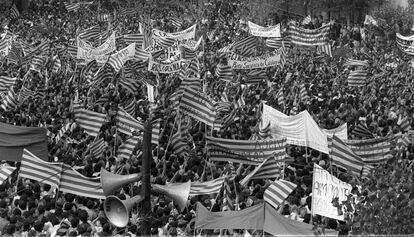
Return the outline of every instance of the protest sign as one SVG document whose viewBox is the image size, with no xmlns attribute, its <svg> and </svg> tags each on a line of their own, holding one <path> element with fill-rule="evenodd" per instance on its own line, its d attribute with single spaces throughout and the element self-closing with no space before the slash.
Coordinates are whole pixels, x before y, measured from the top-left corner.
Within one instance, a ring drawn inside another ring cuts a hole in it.
<svg viewBox="0 0 414 237">
<path fill-rule="evenodd" d="M 351 185 L 340 180 L 332 175 L 327 171 L 321 167 L 314 163 L 313 179 L 312 192 L 312 215 L 318 214 L 324 216 L 335 219 L 344 221 L 344 215 L 339 215 L 337 208 L 333 206 L 332 201 L 334 198 L 338 197 L 339 203 L 347 199 L 347 195 L 351 192 L 352 187 Z"/>
<path fill-rule="evenodd" d="M 280 24 L 274 25 L 276 26 L 263 27 L 248 21 L 248 25 L 250 33 L 255 36 L 264 37 L 280 38 L 281 37 L 280 30 Z"/>
</svg>

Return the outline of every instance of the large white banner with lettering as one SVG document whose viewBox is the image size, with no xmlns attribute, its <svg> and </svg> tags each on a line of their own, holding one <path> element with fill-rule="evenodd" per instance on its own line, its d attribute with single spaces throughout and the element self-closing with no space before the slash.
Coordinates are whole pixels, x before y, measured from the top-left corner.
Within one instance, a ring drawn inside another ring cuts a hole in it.
<svg viewBox="0 0 414 237">
<path fill-rule="evenodd" d="M 83 59 L 87 62 L 94 60 L 100 61 L 108 59 L 108 56 L 105 56 L 116 50 L 115 37 L 115 31 L 103 44 L 95 48 L 83 40 L 82 39 L 78 39 L 77 44 L 78 47 L 77 52 L 77 59 Z"/>
<path fill-rule="evenodd" d="M 280 24 L 274 25 L 276 26 L 263 27 L 248 21 L 248 25 L 250 33 L 255 36 L 264 37 L 280 38 L 281 37 L 280 30 Z"/>
<path fill-rule="evenodd" d="M 185 30 L 178 32 L 170 33 L 155 29 L 152 30 L 154 35 L 160 37 L 165 37 L 174 39 L 180 41 L 190 39 L 194 39 L 195 35 L 196 25 L 195 23 L 194 25 Z"/>
<path fill-rule="evenodd" d="M 347 194 L 348 196 L 352 189 L 351 185 L 340 180 L 332 175 L 327 171 L 321 167 L 314 163 L 313 177 L 312 194 L 312 207 L 311 205 L 312 215 L 317 214 L 331 218 L 344 221 L 344 217 L 343 212 L 340 216 L 337 208 L 333 206 L 332 202 L 333 198 L 339 197 L 338 198 L 339 203 L 347 199 Z"/>
</svg>

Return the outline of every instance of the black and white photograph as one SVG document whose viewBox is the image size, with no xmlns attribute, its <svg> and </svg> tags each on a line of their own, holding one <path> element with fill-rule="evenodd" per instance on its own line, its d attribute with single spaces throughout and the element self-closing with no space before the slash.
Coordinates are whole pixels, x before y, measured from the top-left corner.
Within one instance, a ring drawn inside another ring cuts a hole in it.
<svg viewBox="0 0 414 237">
<path fill-rule="evenodd" d="M 0 0 L 0 237 L 132 237 L 145 236 L 166 237 L 363 236 L 414 236 L 414 0 Z"/>
</svg>

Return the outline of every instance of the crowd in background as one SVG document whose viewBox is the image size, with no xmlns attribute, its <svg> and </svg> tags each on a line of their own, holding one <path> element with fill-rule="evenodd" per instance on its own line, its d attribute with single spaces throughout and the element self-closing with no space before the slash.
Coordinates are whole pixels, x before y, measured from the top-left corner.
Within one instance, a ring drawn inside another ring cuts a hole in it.
<svg viewBox="0 0 414 237">
<path fill-rule="evenodd" d="M 334 57 L 322 57 L 313 49 L 292 47 L 288 49 L 287 61 L 283 68 L 266 68 L 266 81 L 243 88 L 241 84 L 246 81 L 246 72 L 237 70 L 233 84 L 219 80 L 215 73 L 218 63 L 226 63 L 226 55 L 216 51 L 249 34 L 239 15 L 237 5 L 215 2 L 199 11 L 190 6 L 167 6 L 163 9 L 151 9 L 150 2 L 139 6 L 151 16 L 153 28 L 170 32 L 179 31 L 197 23 L 197 38 L 204 34 L 203 48 L 199 54 L 200 66 L 200 78 L 205 82 L 205 92 L 216 101 L 226 92 L 230 101 L 238 100 L 242 91 L 246 105 L 236 111 L 237 119 L 224 129 L 212 134 L 224 138 L 246 140 L 258 133 L 261 101 L 289 115 L 308 110 L 320 127 L 328 129 L 335 128 L 346 122 L 350 132 L 364 117 L 368 129 L 376 136 L 381 137 L 399 133 L 402 129 L 396 124 L 399 116 L 408 117 L 413 127 L 413 71 L 409 58 L 396 48 L 395 41 L 387 38 L 379 38 L 362 26 L 352 28 L 337 23 L 331 28 Z M 94 157 L 88 148 L 95 138 L 89 136 L 79 126 L 56 143 L 50 138 L 48 148 L 49 161 L 60 161 L 79 168 L 79 172 L 88 177 L 98 176 L 102 167 L 117 174 L 129 174 L 141 172 L 142 160 L 141 143 L 128 161 L 118 159 L 116 151 L 127 138 L 117 131 L 115 117 L 118 105 L 123 105 L 132 100 L 136 101 L 135 116 L 144 121 L 149 117 L 150 107 L 145 85 L 134 95 L 116 83 L 121 74 L 91 89 L 71 56 L 62 50 L 75 43 L 76 32 L 99 23 L 103 31 L 110 27 L 118 36 L 139 32 L 139 22 L 144 18 L 137 13 L 134 17 L 117 15 L 111 22 L 97 22 L 96 15 L 87 7 L 75 12 L 69 12 L 56 1 L 31 1 L 28 12 L 12 20 L 8 15 L 9 8 L 3 7 L 0 17 L 1 26 L 0 33 L 10 32 L 34 47 L 45 41 L 50 45 L 45 71 L 50 70 L 52 60 L 57 54 L 62 62 L 62 70 L 59 74 L 30 72 L 27 76 L 28 67 L 7 63 L 5 58 L 1 59 L 0 75 L 21 78 L 13 85 L 16 92 L 22 87 L 24 77 L 30 78 L 28 85 L 30 90 L 44 92 L 41 96 L 30 98 L 14 109 L 0 112 L 0 122 L 21 126 L 45 126 L 55 135 L 64 124 L 75 121 L 71 106 L 77 90 L 80 98 L 88 109 L 107 114 L 109 120 L 102 127 L 98 136 L 104 138 L 106 145 L 104 153 L 99 157 Z M 116 233 L 123 235 L 139 235 L 142 221 L 138 208 L 133 208 L 130 223 L 126 229 L 117 229 L 105 218 L 101 200 L 60 193 L 45 184 L 19 178 L 17 170 L 7 181 L 0 185 L 0 230 L 2 236 L 110 236 Z M 169 145 L 170 135 L 178 116 L 175 105 L 169 99 L 180 85 L 180 78 L 174 74 L 160 74 L 158 79 L 152 73 L 142 70 L 150 80 L 158 80 L 156 108 L 151 111 L 152 119 L 161 118 L 161 137 L 158 146 L 152 146 L 151 183 L 164 184 L 168 182 L 207 181 L 228 173 L 235 175 L 231 196 L 240 210 L 264 201 L 263 194 L 270 182 L 266 180 L 254 180 L 244 187 L 238 182 L 252 170 L 253 166 L 208 161 L 205 144 L 206 129 L 204 125 L 193 120 L 188 128 L 192 138 L 191 150 L 185 156 L 175 154 Z M 291 159 L 284 169 L 283 178 L 298 185 L 279 210 L 281 214 L 298 221 L 310 223 L 313 163 L 318 164 L 324 168 L 331 167 L 329 156 L 318 151 L 298 146 L 287 146 L 287 156 Z M 221 211 L 223 196 L 223 190 L 219 194 L 190 197 L 186 209 L 181 213 L 168 196 L 152 193 L 152 214 L 143 218 L 149 218 L 153 235 L 194 235 L 195 203 L 200 202 L 211 211 Z M 364 87 L 347 87 L 347 72 L 342 66 L 346 58 L 369 60 L 368 85 Z M 414 157 L 414 149 L 411 145 L 394 150 L 394 158 L 387 167 L 409 165 Z M 141 193 L 141 181 L 125 186 L 115 194 L 121 199 L 126 199 Z M 340 234 L 347 234 L 349 230 L 344 222 L 314 216 L 312 222 L 323 222 L 331 229 L 338 229 Z M 109 6 L 102 5 L 100 11 L 112 13 L 128 6 L 128 2 L 119 1 Z M 349 183 L 358 185 L 359 180 L 344 172 L 334 170 L 336 176 Z M 297 98 L 299 87 L 303 83 L 306 87 L 309 97 L 306 101 Z M 183 21 L 181 28 L 177 28 L 168 20 L 172 17 L 180 17 Z M 316 28 L 322 25 L 323 20 L 317 17 L 307 28 Z M 265 51 L 264 42 L 259 39 L 258 51 Z M 218 235 L 218 230 L 202 233 Z M 117 40 L 118 50 L 125 45 Z M 284 104 L 280 103 L 280 92 L 284 98 Z M 349 139 L 358 138 L 349 132 Z M 335 50 L 346 49 L 335 55 Z M 107 98 L 99 103 L 95 103 L 101 98 Z M 252 236 L 261 233 L 251 231 Z M 234 234 L 244 232 L 235 230 Z"/>
</svg>

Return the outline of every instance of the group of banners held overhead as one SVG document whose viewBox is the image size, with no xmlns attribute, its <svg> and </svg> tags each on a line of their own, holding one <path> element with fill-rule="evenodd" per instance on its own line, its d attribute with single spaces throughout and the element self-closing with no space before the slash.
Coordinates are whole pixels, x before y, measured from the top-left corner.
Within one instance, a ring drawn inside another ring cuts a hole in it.
<svg viewBox="0 0 414 237">
<path fill-rule="evenodd" d="M 399 48 L 405 53 L 410 55 L 414 55 L 414 35 L 410 36 L 402 36 L 401 34 L 397 33 L 396 36 L 396 41 Z"/>
<path fill-rule="evenodd" d="M 115 32 L 113 32 L 109 38 L 101 45 L 95 48 L 82 39 L 78 38 L 77 43 L 77 59 L 85 60 L 86 63 L 91 62 L 89 61 L 95 60 L 100 64 L 101 64 L 105 63 L 108 59 L 108 54 L 109 54 L 116 50 L 115 37 Z"/>
<path fill-rule="evenodd" d="M 272 52 L 264 54 L 264 55 L 253 57 L 243 57 L 239 55 L 234 54 L 230 55 L 229 59 L 228 60 L 228 65 L 233 69 L 249 69 L 262 68 L 271 67 L 279 65 L 281 65 L 283 55 L 282 54 L 283 49 L 279 49 Z"/>
<path fill-rule="evenodd" d="M 273 38 L 279 38 L 281 37 L 280 30 L 280 24 L 274 25 L 276 26 L 263 27 L 253 23 L 253 22 L 248 21 L 249 33 L 255 36 Z"/>
</svg>

